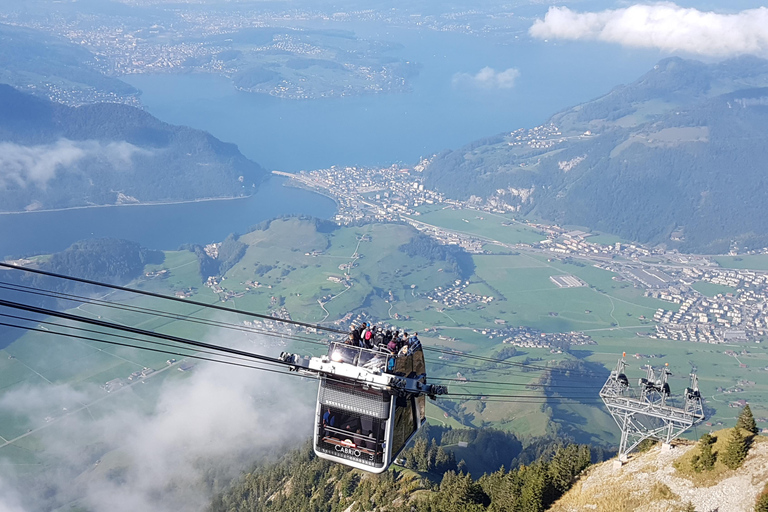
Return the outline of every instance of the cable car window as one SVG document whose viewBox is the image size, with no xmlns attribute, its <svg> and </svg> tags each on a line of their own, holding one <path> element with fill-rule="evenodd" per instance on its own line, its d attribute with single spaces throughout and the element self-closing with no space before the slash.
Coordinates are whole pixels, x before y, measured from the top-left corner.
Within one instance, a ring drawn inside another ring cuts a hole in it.
<svg viewBox="0 0 768 512">
<path fill-rule="evenodd" d="M 420 397 L 416 397 L 415 405 L 416 405 L 417 418 L 419 422 L 419 424 L 423 424 L 426 420 L 426 410 L 425 412 L 426 404 L 426 397 L 422 396 L 418 396 Z"/>
<path fill-rule="evenodd" d="M 384 452 L 384 427 L 387 421 L 330 407 L 323 407 L 315 444 L 315 449 L 333 456 L 379 467 L 383 464 Z"/>
<path fill-rule="evenodd" d="M 402 449 L 410 438 L 417 430 L 417 424 L 415 420 L 415 410 L 413 397 L 402 398 L 398 397 L 396 403 L 393 433 L 392 436 L 391 457 L 394 458 Z"/>
<path fill-rule="evenodd" d="M 367 349 L 342 343 L 332 343 L 329 345 L 328 356 L 332 361 L 349 364 L 374 370 L 384 371 L 386 367 L 389 353 L 386 351 L 382 351 L 374 349 Z"/>
</svg>

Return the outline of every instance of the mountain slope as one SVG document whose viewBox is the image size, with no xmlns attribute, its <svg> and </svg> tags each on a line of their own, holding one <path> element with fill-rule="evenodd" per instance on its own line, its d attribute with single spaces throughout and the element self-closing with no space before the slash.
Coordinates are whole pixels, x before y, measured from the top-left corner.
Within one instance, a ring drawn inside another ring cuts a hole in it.
<svg viewBox="0 0 768 512">
<path fill-rule="evenodd" d="M 233 144 L 224 143 L 205 132 L 164 123 L 140 109 L 120 104 L 99 104 L 70 107 L 21 93 L 9 86 L 0 84 L 0 211 L 17 211 L 145 202 L 183 201 L 214 197 L 230 197 L 248 195 L 268 176 L 259 165 L 245 158 Z"/>
<path fill-rule="evenodd" d="M 101 71 L 95 56 L 87 50 L 68 41 L 36 30 L 4 24 L 0 24 L 0 81 L 26 90 L 36 95 L 47 98 L 52 97 L 67 103 L 88 103 L 97 99 L 108 99 L 135 102 L 138 91 L 128 84 L 116 78 L 104 76 Z"/>
<path fill-rule="evenodd" d="M 474 199 L 560 223 L 586 226 L 643 242 L 679 245 L 683 250 L 727 251 L 732 241 L 752 247 L 768 245 L 768 216 L 763 207 L 768 191 L 765 179 L 768 151 L 765 142 L 768 131 L 768 61 L 749 57 L 711 65 L 675 58 L 667 59 L 631 85 L 618 87 L 603 97 L 556 114 L 546 126 L 494 136 L 438 156 L 425 170 L 426 185 L 459 199 Z M 680 242 L 670 240 L 671 232 L 683 233 Z"/>
<path fill-rule="evenodd" d="M 682 445 L 668 451 L 663 451 L 660 446 L 631 458 L 629 462 L 619 469 L 614 466 L 614 461 L 608 461 L 590 468 L 582 475 L 577 484 L 549 509 L 555 512 L 570 512 L 586 510 L 615 511 L 631 510 L 641 512 L 677 512 L 683 510 L 690 501 L 697 511 L 753 512 L 757 495 L 762 492 L 768 480 L 768 439 L 757 437 L 744 463 L 738 470 L 714 470 L 715 475 L 689 473 L 690 456 L 698 450 L 698 444 Z M 715 434 L 718 438 L 727 439 L 728 434 L 725 430 Z"/>
</svg>

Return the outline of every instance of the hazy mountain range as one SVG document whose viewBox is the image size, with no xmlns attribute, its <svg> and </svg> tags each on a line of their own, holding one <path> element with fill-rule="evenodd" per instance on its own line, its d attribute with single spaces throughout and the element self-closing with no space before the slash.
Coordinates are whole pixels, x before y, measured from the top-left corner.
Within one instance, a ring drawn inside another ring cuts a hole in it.
<svg viewBox="0 0 768 512">
<path fill-rule="evenodd" d="M 646 243 L 664 243 L 687 250 L 726 252 L 732 243 L 751 248 L 768 246 L 768 218 L 764 206 L 768 191 L 765 179 L 768 157 L 768 61 L 752 57 L 743 57 L 714 64 L 676 58 L 665 59 L 634 83 L 617 87 L 602 97 L 555 114 L 546 125 L 532 130 L 519 130 L 484 139 L 439 155 L 425 171 L 426 186 L 464 200 L 472 196 L 518 208 L 520 212 L 563 224 L 585 226 Z"/>
<path fill-rule="evenodd" d="M 133 87 L 117 78 L 105 76 L 102 72 L 102 66 L 97 57 L 85 48 L 58 37 L 37 30 L 4 24 L 0 24 L 0 83 L 10 84 L 32 94 L 44 97 L 51 97 L 66 103 L 87 103 L 107 100 L 134 101 L 139 92 Z"/>
<path fill-rule="evenodd" d="M 217 197 L 235 197 L 251 194 L 268 175 L 260 166 L 244 157 L 234 144 L 224 143 L 204 131 L 163 123 L 143 110 L 125 105 L 108 103 L 70 107 L 22 93 L 9 86 L 0 84 L 0 211 L 18 211 L 132 203 L 185 201 Z"/>
</svg>

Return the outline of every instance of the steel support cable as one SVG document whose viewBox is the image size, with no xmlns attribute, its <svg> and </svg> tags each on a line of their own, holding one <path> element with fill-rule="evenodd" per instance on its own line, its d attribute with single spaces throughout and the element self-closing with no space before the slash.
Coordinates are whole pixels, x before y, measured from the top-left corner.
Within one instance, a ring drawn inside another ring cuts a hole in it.
<svg viewBox="0 0 768 512">
<path fill-rule="evenodd" d="M 176 345 L 150 340 L 139 339 L 124 335 L 111 333 L 43 320 L 0 313 L 0 317 L 10 318 L 36 324 L 47 325 L 82 332 L 84 332 L 134 341 L 138 343 L 143 343 L 171 348 L 176 350 L 187 349 Z M 448 381 L 455 382 L 462 388 L 479 388 L 488 389 L 488 386 L 480 385 L 484 383 L 496 385 L 525 386 L 531 385 L 497 382 L 477 381 L 473 381 L 468 385 L 454 379 L 430 378 L 430 381 Z M 197 349 L 195 352 L 215 356 L 245 361 L 251 361 L 250 358 L 223 353 Z M 153 350 L 149 347 L 134 345 L 123 345 L 142 350 Z M 192 354 L 187 354 L 173 353 L 176 355 L 187 357 L 192 357 Z M 63 336 L 68 336 L 68 333 L 57 333 Z M 104 340 L 92 339 L 93 341 L 100 342 Z M 28 328 L 31 330 L 39 331 L 38 329 Z M 15 326 L 19 328 L 25 328 L 22 326 Z M 221 360 L 216 362 L 227 362 Z M 566 394 L 562 396 L 569 398 Z M 473 395 L 471 392 L 466 395 Z"/>
<path fill-rule="evenodd" d="M 130 305 L 104 300 L 91 298 L 79 295 L 49 290 L 41 290 L 22 285 L 0 281 L 0 289 L 6 289 L 23 293 L 27 293 L 35 295 L 74 301 L 121 310 L 129 311 L 172 319 L 180 321 L 185 321 L 246 332 L 251 332 L 284 339 L 312 344 L 327 346 L 326 342 L 316 340 L 294 334 L 288 335 L 227 322 L 197 318 L 193 316 Z M 458 365 L 445 361 L 429 361 L 438 364 L 466 369 L 466 365 Z M 468 355 L 452 351 L 448 352 L 436 348 L 436 351 L 456 356 L 466 356 Z M 510 371 L 488 368 L 481 371 L 495 371 L 503 375 L 508 375 Z M 501 361 L 487 357 L 495 363 Z M 520 376 L 525 374 L 521 372 L 516 373 Z M 531 365 L 523 365 L 525 369 Z"/>
<path fill-rule="evenodd" d="M 544 398 L 540 400 L 501 399 L 485 399 L 481 397 L 477 397 L 475 398 L 468 398 L 465 400 L 470 401 L 475 400 L 483 402 L 515 403 L 536 404 L 550 404 L 557 405 L 561 404 L 568 405 L 602 405 L 602 402 L 593 398 L 580 400 L 568 399 L 563 399 L 561 400 L 548 398 Z"/>
<path fill-rule="evenodd" d="M 110 284 L 88 279 L 80 278 L 32 268 L 0 262 L 0 267 L 22 271 L 97 286 L 183 303 L 190 304 L 237 314 L 250 316 L 334 333 L 347 335 L 348 331 L 341 330 L 303 322 L 294 321 L 246 311 L 238 310 L 233 308 L 170 296 L 133 288 Z M 518 367 L 552 371 L 568 372 L 579 374 L 589 375 L 590 373 L 577 370 L 570 370 L 537 365 L 530 365 L 468 354 L 448 349 L 442 349 L 434 347 L 422 347 L 427 350 L 455 356 Z"/>
<path fill-rule="evenodd" d="M 462 395 L 467 396 L 495 396 L 486 393 L 510 392 L 519 393 L 522 391 L 530 391 L 530 394 L 512 395 L 513 396 L 549 397 L 548 398 L 556 396 L 564 398 L 569 398 L 580 399 L 587 398 L 583 391 L 580 391 L 576 394 L 570 394 L 561 392 L 551 395 L 547 395 L 545 390 L 525 390 L 505 388 L 490 388 L 482 386 L 462 386 L 456 387 L 452 386 L 451 389 L 456 389 L 458 390 L 448 395 L 458 396 Z M 473 391 L 478 389 L 487 391 Z M 589 397 L 594 397 L 594 394 L 590 394 Z"/>
<path fill-rule="evenodd" d="M 134 312 L 167 318 L 180 321 L 185 321 L 245 332 L 250 332 L 300 342 L 328 346 L 328 343 L 295 335 L 288 335 L 244 326 L 237 324 L 197 318 L 193 316 L 167 312 L 158 310 L 97 299 L 90 298 L 83 296 L 48 290 L 40 290 L 30 287 L 0 281 L 0 289 L 4 289 L 41 296 L 81 302 L 87 304 L 102 306 L 108 308 Z M 497 369 L 470 367 L 477 371 L 495 372 L 504 375 L 509 375 L 513 371 Z M 460 365 L 440 360 L 427 360 L 431 363 L 441 365 L 467 369 L 466 365 Z M 463 382 L 457 379 L 440 379 L 450 381 Z M 518 371 L 516 375 L 525 376 L 525 373 Z M 528 384 L 524 386 L 542 386 Z M 498 382 L 498 384 L 510 384 Z M 517 384 L 518 387 L 524 384 Z"/>
<path fill-rule="evenodd" d="M 267 331 L 262 331 L 241 326 L 235 324 L 221 323 L 199 319 L 185 315 L 170 314 L 160 311 L 152 310 L 135 306 L 125 306 L 107 301 L 102 301 L 72 294 L 65 294 L 61 292 L 54 292 L 46 293 L 27 287 L 13 284 L 10 286 L 24 288 L 17 291 L 51 297 L 60 298 L 63 296 L 68 299 L 81 301 L 85 303 L 102 305 L 109 308 L 147 313 L 159 316 L 209 325 L 220 326 L 246 332 L 251 332 L 262 333 L 283 339 L 287 338 L 294 341 L 312 343 L 326 346 L 328 344 L 320 341 L 304 339 L 293 335 L 282 335 Z M 466 368 L 466 366 L 453 365 L 444 361 L 438 361 L 437 364 L 456 366 L 462 368 Z M 0 285 L 0 289 L 16 289 L 5 287 Z M 506 383 L 496 382 L 499 384 L 505 385 L 510 383 Z M 499 373 L 508 374 L 509 372 L 503 372 L 499 370 Z M 454 378 L 454 382 L 462 382 Z M 528 384 L 524 386 L 537 386 Z M 441 380 L 452 380 L 452 379 L 438 379 Z M 523 386 L 523 384 L 519 384 L 516 386 Z"/>
<path fill-rule="evenodd" d="M 255 332 L 283 339 L 287 338 L 294 341 L 312 343 L 327 346 L 327 343 L 314 340 L 309 340 L 290 335 L 283 335 L 268 331 L 262 331 L 233 324 L 221 323 L 199 319 L 185 315 L 180 315 L 133 306 L 124 306 L 120 304 L 69 294 L 58 292 L 45 293 L 25 286 L 11 284 L 12 287 L 24 288 L 20 290 L 3 286 L 0 281 L 0 289 L 8 289 L 50 297 L 59 298 L 63 296 L 70 300 L 75 300 L 90 304 L 96 304 L 115 309 L 141 312 L 158 316 L 208 325 L 219 326 L 245 332 Z M 471 381 L 478 384 L 494 384 L 513 387 L 553 387 L 584 388 L 580 386 L 560 386 L 554 385 L 546 386 L 539 384 L 521 384 L 487 381 Z M 433 378 L 433 380 L 463 383 L 463 381 L 456 379 Z M 437 364 L 450 364 L 444 361 L 438 361 Z M 109 334 L 97 331 L 89 331 L 101 334 L 107 335 Z M 491 371 L 491 369 L 477 369 L 481 371 Z M 510 372 L 498 371 L 502 374 L 509 374 Z M 451 365 L 462 368 L 466 366 Z M 474 388 L 482 387 L 469 385 Z M 526 374 L 518 372 L 521 376 Z M 37 323 L 46 323 L 41 321 Z M 60 324 L 51 324 L 60 326 Z"/>
<path fill-rule="evenodd" d="M 179 350 L 183 348 L 172 344 L 149 340 L 139 339 L 124 335 L 111 333 L 43 320 L 0 313 L 0 317 L 10 318 L 36 324 L 47 325 L 66 329 L 135 341 L 135 342 L 167 347 Z M 537 385 L 497 382 L 498 381 L 472 381 L 468 384 L 455 379 L 430 378 L 429 381 L 443 381 L 456 382 L 459 387 L 464 388 L 479 388 L 488 389 L 488 387 L 481 384 L 508 386 L 545 387 L 541 385 Z M 246 361 L 251 361 L 250 358 L 223 353 L 197 349 L 195 352 L 215 356 Z M 145 349 L 150 350 L 149 347 L 134 345 L 125 345 L 138 349 Z M 191 354 L 174 354 L 186 357 L 191 357 Z M 68 336 L 68 333 L 57 333 L 63 336 Z M 566 386 L 554 386 L 557 387 L 572 387 Z M 93 341 L 102 341 L 97 339 L 93 339 Z M 16 326 L 20 329 L 24 326 Z M 562 396 L 569 398 L 566 394 Z M 39 330 L 30 328 L 30 330 Z"/>
<path fill-rule="evenodd" d="M 245 368 L 265 371 L 280 374 L 304 378 L 308 376 L 289 370 L 278 370 L 261 366 L 253 366 L 253 364 L 269 365 L 269 363 L 254 362 L 250 365 L 236 362 L 199 356 L 194 353 L 190 354 L 176 351 L 164 350 L 145 346 L 141 346 L 68 333 L 11 324 L 0 322 L 0 326 L 12 327 L 45 334 L 49 334 L 82 340 L 113 345 L 159 353 L 174 355 L 181 357 L 226 364 Z M 185 347 L 180 347 L 149 340 L 142 340 L 120 335 L 95 331 L 48 322 L 42 322 L 32 319 L 21 318 L 25 321 L 58 325 L 65 328 L 85 331 L 133 340 L 137 342 L 169 347 L 178 350 L 192 350 Z M 211 354 L 216 356 L 247 360 L 236 356 L 202 351 L 194 351 Z M 325 379 L 334 382 L 345 383 L 346 381 L 325 375 Z M 8 317 L 12 315 L 0 315 Z"/>
<path fill-rule="evenodd" d="M 469 371 L 488 372 L 504 376 L 517 376 L 521 377 L 525 376 L 529 376 L 534 372 L 540 372 L 543 370 L 532 369 L 525 371 L 506 368 L 486 368 L 478 366 L 469 366 L 453 362 L 454 363 L 445 362 L 444 360 L 428 358 L 425 357 L 425 361 L 435 365 L 440 365 Z"/>
<path fill-rule="evenodd" d="M 287 370 L 287 371 L 250 365 L 236 362 L 199 356 L 180 352 L 149 347 L 142 347 L 126 343 L 112 341 L 43 329 L 0 322 L 0 326 L 17 328 L 49 335 L 62 336 L 86 341 L 90 341 L 166 354 L 206 361 L 219 363 L 278 374 L 305 378 L 305 375 Z M 579 399 L 575 397 L 545 397 L 533 395 L 471 394 L 449 394 L 442 396 L 451 396 L 467 400 L 480 400 L 490 402 L 521 403 L 550 403 L 560 401 L 573 401 Z M 340 382 L 344 381 L 330 377 L 326 377 L 327 380 Z M 35 322 L 35 320 L 26 319 L 25 320 Z M 147 342 L 144 340 L 135 340 L 141 342 Z"/>
<path fill-rule="evenodd" d="M 240 367 L 305 378 L 306 375 L 295 372 L 290 369 L 283 371 L 252 365 L 255 364 L 268 365 L 272 364 L 251 361 L 251 365 L 225 360 L 209 358 L 187 353 L 178 352 L 178 350 L 194 350 L 184 347 L 180 347 L 155 341 L 138 339 L 111 333 L 106 333 L 75 327 L 32 319 L 23 318 L 21 319 L 30 322 L 51 324 L 73 330 L 79 330 L 132 340 L 137 342 L 168 347 L 176 349 L 177 351 L 163 350 L 150 347 L 118 342 L 68 333 L 11 324 L 0 322 L 0 326 L 12 327 L 45 334 L 49 334 L 89 341 L 166 354 L 232 365 Z M 195 351 L 214 355 L 220 357 L 227 357 L 249 361 L 249 359 L 232 355 L 195 350 Z M 346 383 L 346 381 L 325 375 L 325 379 L 333 382 Z M 9 317 L 12 315 L 0 315 Z M 286 363 L 286 366 L 293 366 Z"/>
<path fill-rule="evenodd" d="M 467 396 L 461 396 L 447 397 L 459 401 L 472 401 L 509 403 L 550 404 L 554 405 L 567 403 L 590 404 L 599 405 L 603 403 L 597 400 L 592 397 L 586 397 L 582 399 L 576 398 L 559 398 L 537 397 L 516 397 L 514 396 L 498 398 L 487 398 L 488 395 L 469 395 Z"/>
<path fill-rule="evenodd" d="M 158 338 L 200 348 L 210 349 L 251 358 L 257 360 L 283 366 L 292 366 L 280 359 L 231 348 L 218 346 L 175 336 L 155 332 L 105 321 L 97 319 L 93 319 L 71 314 L 0 299 L 0 305 L 14 309 L 51 316 L 98 326 L 116 330 L 154 338 Z"/>
<path fill-rule="evenodd" d="M 550 388 L 584 389 L 599 389 L 602 387 L 602 383 L 595 386 L 581 386 L 559 385 L 532 384 L 516 383 L 497 381 L 474 380 L 470 379 L 465 381 L 458 379 L 452 378 L 430 377 L 430 381 L 441 381 L 454 383 L 459 386 L 466 384 L 478 384 L 501 385 L 521 387 Z"/>
<path fill-rule="evenodd" d="M 0 288 L 18 292 L 47 297 L 100 306 L 108 308 L 151 315 L 180 321 L 184 321 L 245 332 L 252 332 L 258 334 L 262 334 L 273 337 L 286 338 L 296 341 L 327 346 L 327 343 L 306 337 L 293 334 L 286 334 L 233 323 L 194 317 L 194 316 L 131 305 L 60 292 L 49 290 L 41 290 L 30 287 L 0 281 Z"/>
<path fill-rule="evenodd" d="M 268 315 L 260 314 L 252 312 L 239 310 L 233 308 L 170 296 L 148 291 L 100 282 L 98 281 L 65 275 L 47 271 L 0 262 L 0 267 L 22 271 L 66 280 L 138 294 L 163 299 L 210 308 L 231 313 L 256 317 L 329 332 L 340 334 L 347 334 L 347 332 L 336 329 L 313 324 L 279 318 Z"/>
<path fill-rule="evenodd" d="M 181 346 L 157 341 L 141 339 L 115 333 L 111 333 L 64 324 L 42 320 L 0 313 L 0 317 L 10 318 L 36 324 L 58 327 L 76 331 L 130 340 L 137 342 L 167 347 L 179 350 L 192 350 Z M 194 352 L 246 361 L 251 361 L 250 358 L 212 351 L 197 349 Z M 143 346 L 134 346 L 134 348 L 141 349 L 148 348 Z M 22 328 L 21 325 L 16 327 Z M 60 334 L 66 335 L 64 332 Z"/>
<path fill-rule="evenodd" d="M 205 357 L 194 354 L 124 343 L 68 333 L 54 331 L 32 327 L 0 322 L 0 326 L 11 327 L 39 333 L 107 344 L 188 358 L 240 367 L 291 376 L 305 378 L 305 375 L 287 370 L 280 370 L 230 361 Z M 581 397 L 572 397 L 560 396 L 550 397 L 534 395 L 475 394 L 449 393 L 444 395 L 466 400 L 481 400 L 485 402 L 522 403 L 551 403 L 561 401 L 577 401 L 584 403 Z M 147 340 L 139 340 L 125 336 L 107 333 L 99 333 L 133 340 L 140 343 L 147 343 L 164 346 L 169 346 L 178 350 L 192 350 Z M 35 323 L 43 323 L 38 320 L 21 318 L 25 321 Z M 336 382 L 345 382 L 331 377 L 324 377 L 328 380 Z M 53 324 L 69 329 L 78 329 L 69 326 L 58 324 Z M 213 353 L 215 355 L 229 357 L 235 357 L 230 355 Z M 269 364 L 257 362 L 253 364 Z M 49 325 L 53 322 L 44 322 Z"/>
<path fill-rule="evenodd" d="M 147 347 L 141 347 L 134 345 L 84 336 L 68 333 L 64 333 L 43 329 L 0 322 L 0 326 L 17 328 L 40 333 L 68 337 L 88 341 L 92 341 L 100 343 L 137 349 L 166 354 L 192 358 L 207 361 L 221 363 L 246 368 L 259 370 L 288 375 L 299 375 L 289 370 L 283 371 L 270 368 L 249 365 L 236 362 L 210 358 L 189 354 Z"/>
<path fill-rule="evenodd" d="M 443 396 L 454 397 L 478 397 L 501 398 L 552 398 L 545 395 L 519 394 L 497 394 L 475 393 L 453 393 L 449 392 Z M 595 395 L 575 396 L 561 396 L 562 399 L 595 399 Z"/>
<path fill-rule="evenodd" d="M 435 347 L 422 347 L 426 351 L 441 352 L 446 355 L 449 355 L 499 364 L 503 364 L 516 367 L 534 369 L 544 371 L 568 372 L 579 375 L 591 375 L 593 372 L 586 372 L 582 370 L 572 370 L 561 368 L 538 365 L 534 365 L 503 360 L 496 359 L 483 356 L 474 355 L 448 349 L 442 349 Z"/>
</svg>

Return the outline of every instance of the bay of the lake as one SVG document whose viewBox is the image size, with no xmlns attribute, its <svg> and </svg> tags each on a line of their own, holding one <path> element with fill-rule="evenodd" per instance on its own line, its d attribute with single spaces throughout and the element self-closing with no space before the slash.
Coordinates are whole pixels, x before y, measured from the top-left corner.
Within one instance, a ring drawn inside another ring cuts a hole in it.
<svg viewBox="0 0 768 512">
<path fill-rule="evenodd" d="M 243 154 L 267 168 L 291 172 L 341 165 L 387 165 L 397 162 L 412 165 L 421 157 L 462 146 L 480 138 L 512 130 L 535 127 L 560 110 L 603 95 L 619 84 L 633 81 L 652 68 L 661 57 L 657 51 L 630 49 L 599 43 L 548 43 L 527 38 L 505 41 L 456 33 L 408 29 L 379 29 L 375 25 L 358 23 L 354 25 L 332 24 L 322 27 L 348 29 L 363 37 L 399 43 L 391 56 L 420 63 L 420 73 L 410 80 L 412 92 L 307 100 L 294 100 L 237 91 L 227 77 L 204 74 L 145 74 L 120 77 L 142 91 L 141 100 L 150 113 L 165 121 L 205 130 L 224 141 L 236 143 Z M 471 79 L 487 66 L 498 73 L 514 68 L 519 73 L 513 84 Z"/>
<path fill-rule="evenodd" d="M 234 142 L 246 156 L 271 169 L 294 171 L 338 165 L 388 165 L 395 162 L 415 163 L 419 157 L 461 146 L 479 138 L 514 129 L 539 125 L 559 110 L 604 94 L 617 84 L 632 81 L 651 68 L 660 57 L 657 52 L 593 43 L 554 44 L 526 39 L 506 42 L 456 33 L 406 29 L 383 29 L 371 24 L 329 27 L 351 29 L 361 36 L 400 43 L 391 55 L 420 63 L 420 74 L 412 79 L 412 92 L 313 100 L 290 100 L 236 91 L 225 76 L 190 74 L 133 75 L 121 78 L 144 91 L 141 98 L 148 111 L 161 120 L 205 130 L 227 142 Z M 258 222 L 284 214 L 305 214 L 328 219 L 336 210 L 332 200 L 311 192 L 283 186 L 284 180 L 272 178 L 252 198 L 180 204 L 88 208 L 63 211 L 0 215 L 0 257 L 58 252 L 77 240 L 93 237 L 117 237 L 139 242 L 148 248 L 173 249 L 184 243 L 208 243 L 222 240 L 230 233 L 241 233 Z M 513 68 L 520 72 L 511 87 L 489 86 L 470 79 L 486 66 L 498 73 Z"/>
<path fill-rule="evenodd" d="M 56 211 L 0 215 L 0 257 L 48 253 L 63 250 L 76 241 L 89 238 L 111 237 L 131 240 L 153 249 L 173 250 L 183 244 L 192 243 L 204 244 L 221 241 L 230 233 L 241 234 L 262 221 L 283 215 L 307 215 L 326 219 L 332 217 L 336 209 L 335 201 L 307 190 L 284 186 L 286 179 L 273 176 L 252 196 L 246 198 L 157 205 L 137 205 L 97 207 Z"/>
</svg>

